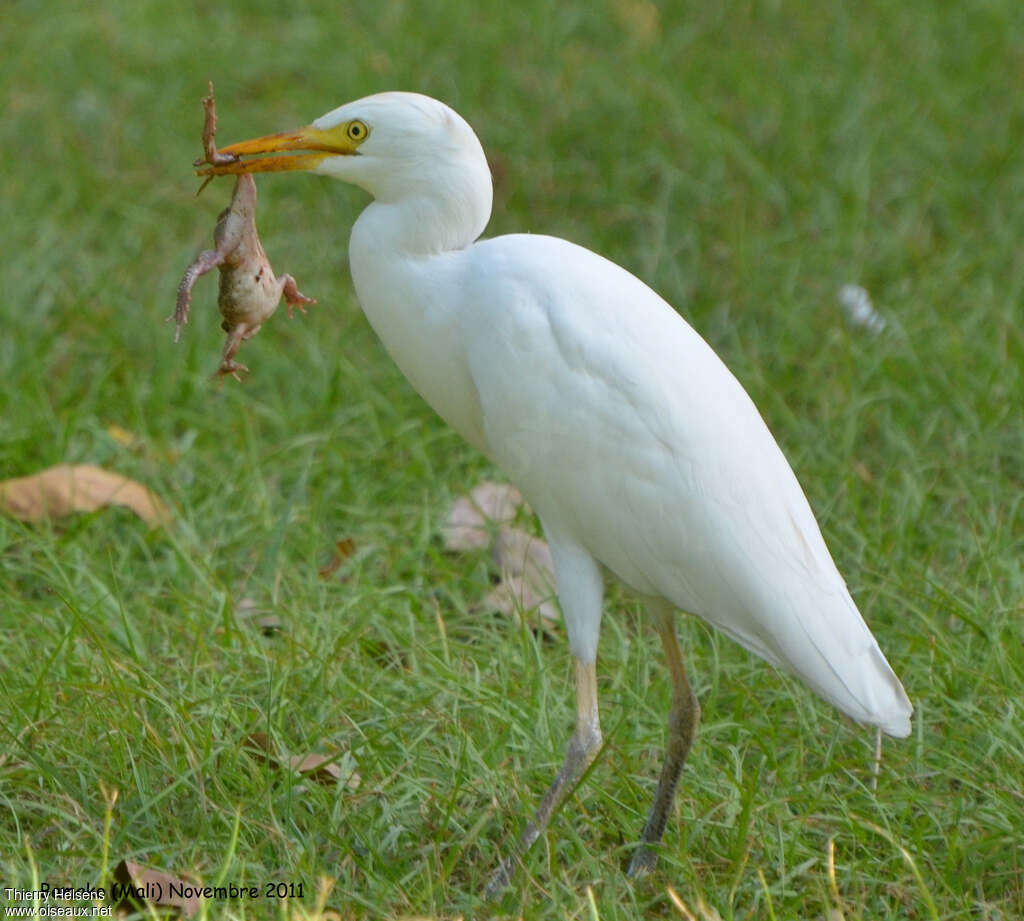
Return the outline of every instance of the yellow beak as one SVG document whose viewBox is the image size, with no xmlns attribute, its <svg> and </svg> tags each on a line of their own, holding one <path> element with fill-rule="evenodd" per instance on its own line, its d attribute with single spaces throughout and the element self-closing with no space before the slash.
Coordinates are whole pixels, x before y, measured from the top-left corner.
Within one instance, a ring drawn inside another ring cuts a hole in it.
<svg viewBox="0 0 1024 921">
<path fill-rule="evenodd" d="M 209 177 L 247 173 L 313 169 L 328 156 L 356 154 L 357 146 L 344 133 L 307 126 L 296 131 L 264 136 L 230 145 L 219 149 L 217 154 L 232 156 L 238 158 L 229 162 L 211 164 L 202 159 L 195 162 L 196 174 Z M 259 156 L 266 154 L 274 154 L 285 151 L 297 151 L 297 153 L 283 156 Z"/>
</svg>

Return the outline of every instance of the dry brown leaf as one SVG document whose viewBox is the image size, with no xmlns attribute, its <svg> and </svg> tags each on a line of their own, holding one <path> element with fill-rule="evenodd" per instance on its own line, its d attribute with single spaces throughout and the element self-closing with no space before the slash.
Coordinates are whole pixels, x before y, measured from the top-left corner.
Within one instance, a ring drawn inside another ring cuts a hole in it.
<svg viewBox="0 0 1024 921">
<path fill-rule="evenodd" d="M 557 606 L 547 595 L 541 596 L 537 595 L 530 584 L 520 576 L 510 576 L 502 579 L 483 601 L 484 606 L 497 611 L 519 622 L 520 614 L 536 608 L 546 627 L 557 623 L 560 618 Z"/>
<path fill-rule="evenodd" d="M 353 555 L 356 550 L 356 543 L 350 536 L 337 541 L 335 545 L 335 554 L 332 560 L 324 567 L 318 570 L 318 576 L 322 579 L 328 579 L 340 568 L 344 561 Z"/>
<path fill-rule="evenodd" d="M 520 529 L 503 527 L 499 532 L 493 548 L 493 556 L 501 571 L 501 580 L 485 601 L 509 616 L 517 617 L 519 612 L 536 608 L 548 624 L 560 621 L 559 611 L 554 601 L 555 588 L 554 565 L 550 549 L 546 542 Z"/>
<path fill-rule="evenodd" d="M 318 783 L 332 786 L 342 779 L 344 772 L 337 762 L 339 755 L 330 756 L 317 753 L 302 755 L 277 754 L 268 736 L 261 732 L 253 732 L 243 740 L 243 748 L 257 760 L 269 764 L 276 770 L 289 769 Z M 349 790 L 355 790 L 361 785 L 361 777 L 357 771 L 352 771 L 344 782 Z"/>
<path fill-rule="evenodd" d="M 252 627 L 258 630 L 264 636 L 270 637 L 278 635 L 285 629 L 285 621 L 262 603 L 259 599 L 247 596 L 235 601 L 235 612 L 237 617 L 244 620 Z M 219 627 L 214 632 L 223 632 L 223 628 Z"/>
<path fill-rule="evenodd" d="M 115 868 L 113 874 L 114 884 L 111 888 L 111 900 L 119 910 L 174 909 L 186 918 L 191 918 L 200 910 L 199 898 L 191 893 L 182 895 L 172 894 L 172 890 L 191 889 L 195 884 L 173 874 L 123 860 Z"/>
<path fill-rule="evenodd" d="M 273 747 L 267 735 L 262 732 L 252 732 L 242 740 L 242 748 L 256 759 L 262 762 L 271 761 L 276 761 L 273 755 Z"/>
<path fill-rule="evenodd" d="M 258 618 L 257 622 L 261 633 L 265 636 L 273 636 L 279 633 L 283 630 L 283 623 L 277 615 L 271 614 L 266 614 Z"/>
<path fill-rule="evenodd" d="M 453 505 L 442 529 L 447 551 L 461 551 L 484 548 L 488 546 L 490 539 L 485 519 L 476 508 L 468 497 L 459 497 Z"/>
<path fill-rule="evenodd" d="M 484 482 L 473 489 L 470 494 L 471 500 L 485 517 L 491 521 L 499 524 L 511 522 L 514 518 L 518 509 L 523 503 L 523 498 L 518 489 L 511 485 L 491 482 Z"/>
<path fill-rule="evenodd" d="M 474 488 L 468 496 L 459 497 L 453 504 L 442 530 L 445 536 L 445 545 L 448 550 L 485 549 L 490 543 L 489 523 L 500 525 L 510 523 L 523 503 L 522 496 L 517 489 L 507 484 L 485 482 Z"/>
<path fill-rule="evenodd" d="M 337 761 L 338 756 L 329 756 L 316 753 L 312 753 L 304 756 L 289 756 L 288 761 L 289 767 L 296 772 L 319 783 L 332 786 L 342 779 L 344 773 Z M 352 771 L 348 776 L 345 782 L 348 790 L 356 790 L 361 783 L 361 777 L 358 772 Z"/>
<path fill-rule="evenodd" d="M 298 755 L 289 756 L 287 760 L 290 768 L 294 771 L 318 782 L 333 785 L 342 777 L 342 771 L 335 758 L 320 754 L 312 753 L 304 756 Z"/>
<path fill-rule="evenodd" d="M 552 554 L 545 541 L 518 528 L 500 528 L 496 539 L 493 554 L 496 563 L 506 572 L 513 575 L 524 575 L 541 590 L 549 595 L 554 589 L 554 566 Z"/>
<path fill-rule="evenodd" d="M 485 605 L 517 620 L 521 613 L 537 609 L 546 625 L 554 624 L 561 619 L 555 599 L 554 565 L 550 550 L 545 541 L 511 525 L 523 503 L 522 495 L 511 485 L 485 482 L 473 489 L 470 495 L 459 497 L 454 503 L 444 526 L 445 543 L 447 550 L 471 550 L 491 547 L 493 557 L 501 572 L 500 580 L 484 601 Z"/>
<path fill-rule="evenodd" d="M 75 465 L 58 465 L 29 476 L 0 481 L 0 510 L 22 520 L 35 521 L 64 516 L 77 512 L 90 512 L 109 505 L 126 506 L 152 527 L 169 522 L 170 514 L 165 504 L 143 484 L 93 465 L 80 464 Z"/>
</svg>

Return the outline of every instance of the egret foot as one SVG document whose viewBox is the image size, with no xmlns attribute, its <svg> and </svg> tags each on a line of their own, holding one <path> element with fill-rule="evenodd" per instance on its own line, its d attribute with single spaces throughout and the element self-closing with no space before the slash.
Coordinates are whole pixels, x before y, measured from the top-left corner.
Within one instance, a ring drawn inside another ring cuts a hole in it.
<svg viewBox="0 0 1024 921">
<path fill-rule="evenodd" d="M 532 821 L 528 824 L 512 854 L 502 860 L 485 889 L 485 898 L 491 900 L 500 894 L 508 884 L 515 864 L 544 831 L 554 813 L 572 791 L 599 753 L 602 743 L 599 719 L 596 683 L 596 667 L 594 663 L 585 664 L 577 659 L 576 666 L 577 723 L 569 744 L 563 765 L 538 807 Z"/>
<path fill-rule="evenodd" d="M 653 871 L 657 863 L 657 857 L 656 853 L 644 844 L 640 844 L 634 852 L 629 864 L 627 871 L 627 876 L 634 879 L 638 879 L 643 877 Z"/>
<path fill-rule="evenodd" d="M 488 901 L 492 901 L 498 897 L 505 889 L 508 885 L 510 881 L 516 858 L 512 856 L 502 859 L 497 868 L 493 873 L 484 891 L 484 898 Z"/>
<path fill-rule="evenodd" d="M 656 619 L 655 625 L 663 646 L 672 681 L 672 702 L 668 719 L 665 759 L 652 806 L 641 836 L 641 843 L 635 851 L 627 872 L 630 877 L 640 877 L 653 870 L 657 860 L 656 854 L 648 845 L 657 844 L 661 839 L 675 795 L 680 775 L 695 737 L 700 717 L 700 706 L 689 682 L 675 630 L 673 609 L 666 603 L 658 600 L 649 606 Z"/>
</svg>

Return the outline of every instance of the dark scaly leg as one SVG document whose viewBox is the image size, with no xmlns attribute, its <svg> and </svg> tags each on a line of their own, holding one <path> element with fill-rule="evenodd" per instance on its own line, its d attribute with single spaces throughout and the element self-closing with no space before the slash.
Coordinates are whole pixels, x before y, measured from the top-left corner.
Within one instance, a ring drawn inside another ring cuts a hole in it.
<svg viewBox="0 0 1024 921">
<path fill-rule="evenodd" d="M 672 681 L 672 702 L 668 718 L 666 752 L 661 774 L 652 806 L 638 846 L 629 865 L 628 876 L 639 877 L 652 870 L 656 862 L 656 853 L 648 846 L 660 842 L 671 809 L 680 775 L 695 737 L 700 717 L 700 706 L 689 682 L 675 629 L 673 609 L 665 602 L 659 601 L 650 605 L 664 650 Z"/>
</svg>

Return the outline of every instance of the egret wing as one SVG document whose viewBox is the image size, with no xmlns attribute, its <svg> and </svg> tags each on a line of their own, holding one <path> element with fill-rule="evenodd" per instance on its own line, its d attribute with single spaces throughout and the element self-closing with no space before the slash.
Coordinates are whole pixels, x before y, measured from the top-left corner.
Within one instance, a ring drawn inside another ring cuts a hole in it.
<svg viewBox="0 0 1024 921">
<path fill-rule="evenodd" d="M 808 503 L 790 467 L 748 395 L 707 344 L 654 291 L 613 263 L 565 241 L 534 235 L 513 235 L 479 243 L 464 288 L 469 366 L 479 399 L 490 453 L 528 497 L 547 526 L 571 535 L 606 567 L 639 592 L 663 598 L 701 617 L 768 661 L 796 673 L 818 693 L 851 716 L 899 736 L 909 733 L 910 703 L 860 615 L 828 551 Z"/>
</svg>

